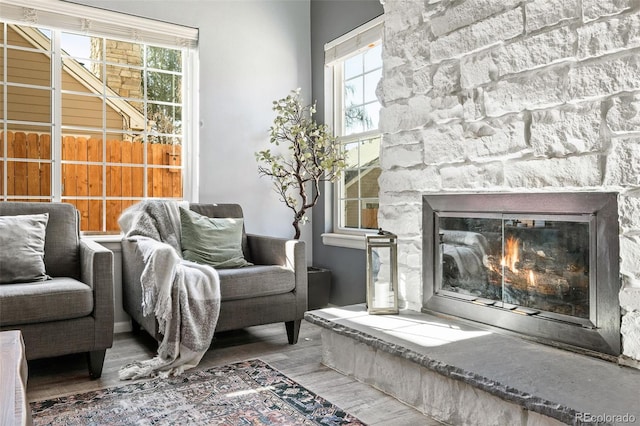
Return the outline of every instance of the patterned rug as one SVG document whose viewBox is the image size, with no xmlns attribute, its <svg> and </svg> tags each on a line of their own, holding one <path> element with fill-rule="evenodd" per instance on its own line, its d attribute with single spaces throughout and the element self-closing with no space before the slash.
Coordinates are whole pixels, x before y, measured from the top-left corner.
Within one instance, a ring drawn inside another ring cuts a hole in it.
<svg viewBox="0 0 640 426">
<path fill-rule="evenodd" d="M 31 403 L 34 425 L 365 425 L 357 419 L 297 383 L 260 360 L 252 360 L 201 371 L 189 371 L 180 376 L 135 383 L 124 386 Z"/>
</svg>

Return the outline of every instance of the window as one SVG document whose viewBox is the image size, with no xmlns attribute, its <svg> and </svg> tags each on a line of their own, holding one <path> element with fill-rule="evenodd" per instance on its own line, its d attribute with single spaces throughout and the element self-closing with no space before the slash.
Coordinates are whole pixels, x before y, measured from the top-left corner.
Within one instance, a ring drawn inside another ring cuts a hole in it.
<svg viewBox="0 0 640 426">
<path fill-rule="evenodd" d="M 328 92 L 326 97 L 327 111 L 326 117 L 332 117 L 332 127 L 345 152 L 347 167 L 340 181 L 336 183 L 334 194 L 334 232 L 357 232 L 367 229 L 378 229 L 377 215 L 379 200 L 378 178 L 380 174 L 379 156 L 381 135 L 378 129 L 379 113 L 381 106 L 377 99 L 376 88 L 382 76 L 382 49 L 381 42 L 383 21 L 380 17 L 330 43 L 325 46 L 325 59 L 328 85 Z"/>
<path fill-rule="evenodd" d="M 0 35 L 0 197 L 0 201 L 62 201 L 74 204 L 81 213 L 81 229 L 86 232 L 99 233 L 119 232 L 117 219 L 125 208 L 144 198 L 184 198 L 193 180 L 187 156 L 194 140 L 194 100 L 188 95 L 192 90 L 197 30 L 70 4 L 55 4 L 56 11 L 46 9 L 47 2 L 32 0 L 43 9 L 28 9 L 17 6 L 20 1 L 2 3 L 3 12 Z M 145 28 L 139 32 L 130 28 Z"/>
</svg>

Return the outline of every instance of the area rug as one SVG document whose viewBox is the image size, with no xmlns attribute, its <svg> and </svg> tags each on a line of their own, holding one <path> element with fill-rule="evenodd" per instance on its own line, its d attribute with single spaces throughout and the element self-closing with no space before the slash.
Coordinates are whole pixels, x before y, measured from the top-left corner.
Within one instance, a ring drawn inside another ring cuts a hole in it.
<svg viewBox="0 0 640 426">
<path fill-rule="evenodd" d="M 34 425 L 365 425 L 356 418 L 308 390 L 260 360 L 251 360 L 225 366 L 187 372 L 180 376 L 134 383 L 128 385 L 31 403 Z"/>
</svg>

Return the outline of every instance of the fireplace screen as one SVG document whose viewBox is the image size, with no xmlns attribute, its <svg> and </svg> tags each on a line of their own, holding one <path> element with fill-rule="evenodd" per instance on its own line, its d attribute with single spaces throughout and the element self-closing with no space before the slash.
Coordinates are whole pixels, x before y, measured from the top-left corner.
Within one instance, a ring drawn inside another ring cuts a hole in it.
<svg viewBox="0 0 640 426">
<path fill-rule="evenodd" d="M 620 354 L 619 258 L 617 193 L 437 193 L 423 195 L 423 312 L 449 315 L 507 330 L 535 340 L 616 356 Z"/>
<path fill-rule="evenodd" d="M 441 290 L 456 295 L 474 297 L 474 302 L 515 310 L 525 315 L 552 314 L 570 321 L 580 318 L 589 319 L 590 281 L 590 215 L 570 217 L 503 215 L 476 217 L 472 216 L 458 217 L 454 214 L 440 213 L 437 218 L 439 241 L 439 271 Z"/>
</svg>

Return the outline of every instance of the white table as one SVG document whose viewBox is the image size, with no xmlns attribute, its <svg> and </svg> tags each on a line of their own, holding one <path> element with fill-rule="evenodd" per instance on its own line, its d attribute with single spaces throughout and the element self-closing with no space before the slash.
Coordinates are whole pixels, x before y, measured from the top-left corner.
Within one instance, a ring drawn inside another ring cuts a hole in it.
<svg viewBox="0 0 640 426">
<path fill-rule="evenodd" d="M 31 425 L 32 421 L 30 408 L 27 400 L 26 389 L 28 372 L 23 339 L 20 331 L 16 330 L 0 332 L 0 425 Z"/>
</svg>

